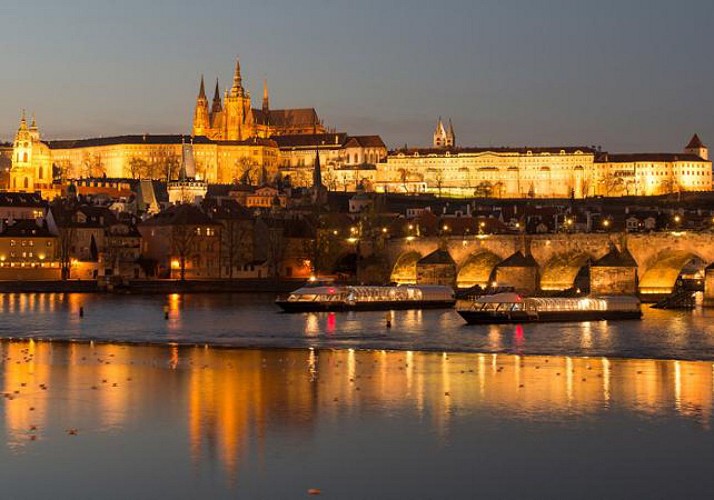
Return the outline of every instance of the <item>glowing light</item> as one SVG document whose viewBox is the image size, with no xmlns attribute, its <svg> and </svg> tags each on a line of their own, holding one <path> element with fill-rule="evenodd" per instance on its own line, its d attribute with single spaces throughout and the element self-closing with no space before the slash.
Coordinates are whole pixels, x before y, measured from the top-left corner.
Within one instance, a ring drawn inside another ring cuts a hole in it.
<svg viewBox="0 0 714 500">
<path fill-rule="evenodd" d="M 311 282 L 313 282 L 317 281 L 317 277 L 313 275 L 312 274 L 309 278 L 310 283 Z"/>
<path fill-rule="evenodd" d="M 171 268 L 174 269 L 179 269 L 180 267 L 180 261 L 177 259 L 172 259 L 171 262 Z"/>
<path fill-rule="evenodd" d="M 388 231 L 386 227 L 383 227 L 382 230 L 383 233 L 387 233 L 387 231 Z"/>
</svg>

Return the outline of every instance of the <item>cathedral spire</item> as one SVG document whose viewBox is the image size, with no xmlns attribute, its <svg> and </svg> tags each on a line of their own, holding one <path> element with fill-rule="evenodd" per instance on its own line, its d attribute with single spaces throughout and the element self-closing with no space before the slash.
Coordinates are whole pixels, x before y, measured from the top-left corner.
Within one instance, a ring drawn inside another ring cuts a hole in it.
<svg viewBox="0 0 714 500">
<path fill-rule="evenodd" d="M 242 80 L 241 71 L 239 58 L 236 59 L 236 64 L 233 81 L 232 94 L 237 95 L 243 95 Z"/>
<path fill-rule="evenodd" d="M 211 108 L 212 113 L 220 112 L 222 111 L 222 107 L 220 93 L 219 88 L 218 77 L 216 80 L 215 90 L 213 99 L 212 110 Z"/>
<path fill-rule="evenodd" d="M 21 113 L 20 126 L 19 125 L 20 130 L 26 130 L 27 128 L 26 111 L 23 109 Z"/>
<path fill-rule="evenodd" d="M 266 113 L 270 112 L 269 111 L 269 93 L 267 81 L 267 78 L 265 78 L 263 84 L 263 95 L 262 110 Z"/>
<path fill-rule="evenodd" d="M 210 122 L 208 108 L 208 103 L 205 92 L 205 87 L 203 75 L 201 77 L 199 93 L 196 101 L 196 105 L 194 113 L 194 117 L 192 133 L 193 136 L 206 136 L 208 130 L 210 126 Z"/>
<path fill-rule="evenodd" d="M 207 99 L 206 97 L 204 81 L 204 76 L 202 75 L 201 74 L 200 87 L 198 98 L 201 99 Z"/>
</svg>

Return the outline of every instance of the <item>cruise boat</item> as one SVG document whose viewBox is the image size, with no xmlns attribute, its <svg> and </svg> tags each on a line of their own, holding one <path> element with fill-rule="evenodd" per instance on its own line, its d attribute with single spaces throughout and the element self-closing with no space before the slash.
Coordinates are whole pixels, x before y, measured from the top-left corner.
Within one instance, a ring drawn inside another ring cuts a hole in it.
<svg viewBox="0 0 714 500">
<path fill-rule="evenodd" d="M 457 305 L 457 311 L 468 324 L 477 324 L 587 321 L 632 319 L 641 319 L 642 315 L 639 299 L 633 296 L 613 296 L 570 298 L 554 298 L 522 297 L 515 293 L 501 293 L 479 297 L 471 300 L 461 300 Z"/>
<path fill-rule="evenodd" d="M 370 286 L 335 285 L 327 283 L 315 282 L 306 285 L 292 292 L 286 297 L 279 297 L 275 303 L 287 312 L 374 310 L 452 308 L 456 302 L 454 290 L 448 286 L 428 285 Z"/>
</svg>

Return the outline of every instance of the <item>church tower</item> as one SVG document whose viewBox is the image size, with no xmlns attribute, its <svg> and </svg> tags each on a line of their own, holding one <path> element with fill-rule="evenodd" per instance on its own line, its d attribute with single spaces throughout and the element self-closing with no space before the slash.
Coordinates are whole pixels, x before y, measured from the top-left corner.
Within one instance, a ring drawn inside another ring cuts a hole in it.
<svg viewBox="0 0 714 500">
<path fill-rule="evenodd" d="M 195 109 L 192 134 L 194 136 L 207 136 L 210 127 L 208 107 L 208 101 L 206 96 L 203 76 L 201 77 L 199 95 L 198 95 Z"/>
<path fill-rule="evenodd" d="M 695 155 L 705 160 L 708 160 L 708 148 L 704 145 L 696 133 L 694 135 L 688 144 L 683 151 L 687 154 Z"/>
<path fill-rule="evenodd" d="M 49 147 L 41 141 L 39 130 L 34 116 L 29 127 L 23 110 L 13 146 L 12 164 L 10 171 L 10 187 L 12 191 L 31 192 L 40 191 L 46 194 L 51 189 L 52 179 L 52 168 Z"/>
<path fill-rule="evenodd" d="M 224 127 L 224 135 L 223 139 L 231 141 L 244 141 L 254 136 L 254 129 L 255 127 L 249 93 L 243 89 L 240 63 L 237 59 L 232 88 L 226 94 L 224 101 L 225 116 Z"/>
<path fill-rule="evenodd" d="M 433 147 L 439 149 L 445 149 L 455 147 L 455 135 L 451 119 L 449 119 L 449 125 L 448 132 L 443 122 L 441 117 L 439 117 L 433 137 Z"/>
<path fill-rule="evenodd" d="M 449 119 L 449 127 L 446 136 L 446 146 L 452 148 L 456 146 L 456 138 L 453 126 L 451 119 Z"/>
</svg>

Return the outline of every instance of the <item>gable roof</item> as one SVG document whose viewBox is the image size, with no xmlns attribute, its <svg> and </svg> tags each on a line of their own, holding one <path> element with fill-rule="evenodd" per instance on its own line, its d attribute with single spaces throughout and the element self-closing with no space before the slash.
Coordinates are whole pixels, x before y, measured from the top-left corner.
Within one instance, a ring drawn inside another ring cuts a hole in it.
<svg viewBox="0 0 714 500">
<path fill-rule="evenodd" d="M 417 265 L 432 265 L 436 264 L 447 265 L 455 265 L 455 262 L 448 251 L 444 249 L 437 249 L 431 253 L 421 259 L 417 263 Z"/>
<path fill-rule="evenodd" d="M 625 249 L 621 252 L 616 248 L 613 247 L 610 252 L 603 257 L 592 264 L 592 267 L 637 267 L 637 263 L 629 251 Z"/>
<path fill-rule="evenodd" d="M 297 108 L 295 109 L 282 109 L 270 110 L 266 113 L 261 109 L 254 109 L 253 113 L 256 123 L 286 128 L 300 128 L 313 127 L 319 124 L 318 114 L 314 108 Z"/>
<path fill-rule="evenodd" d="M 706 147 L 704 145 L 698 136 L 699 135 L 695 133 L 686 147 L 686 149 L 697 149 Z"/>
<path fill-rule="evenodd" d="M 538 267 L 538 265 L 534 258 L 531 254 L 525 255 L 519 250 L 513 254 L 505 260 L 498 264 L 497 267 Z"/>
</svg>

